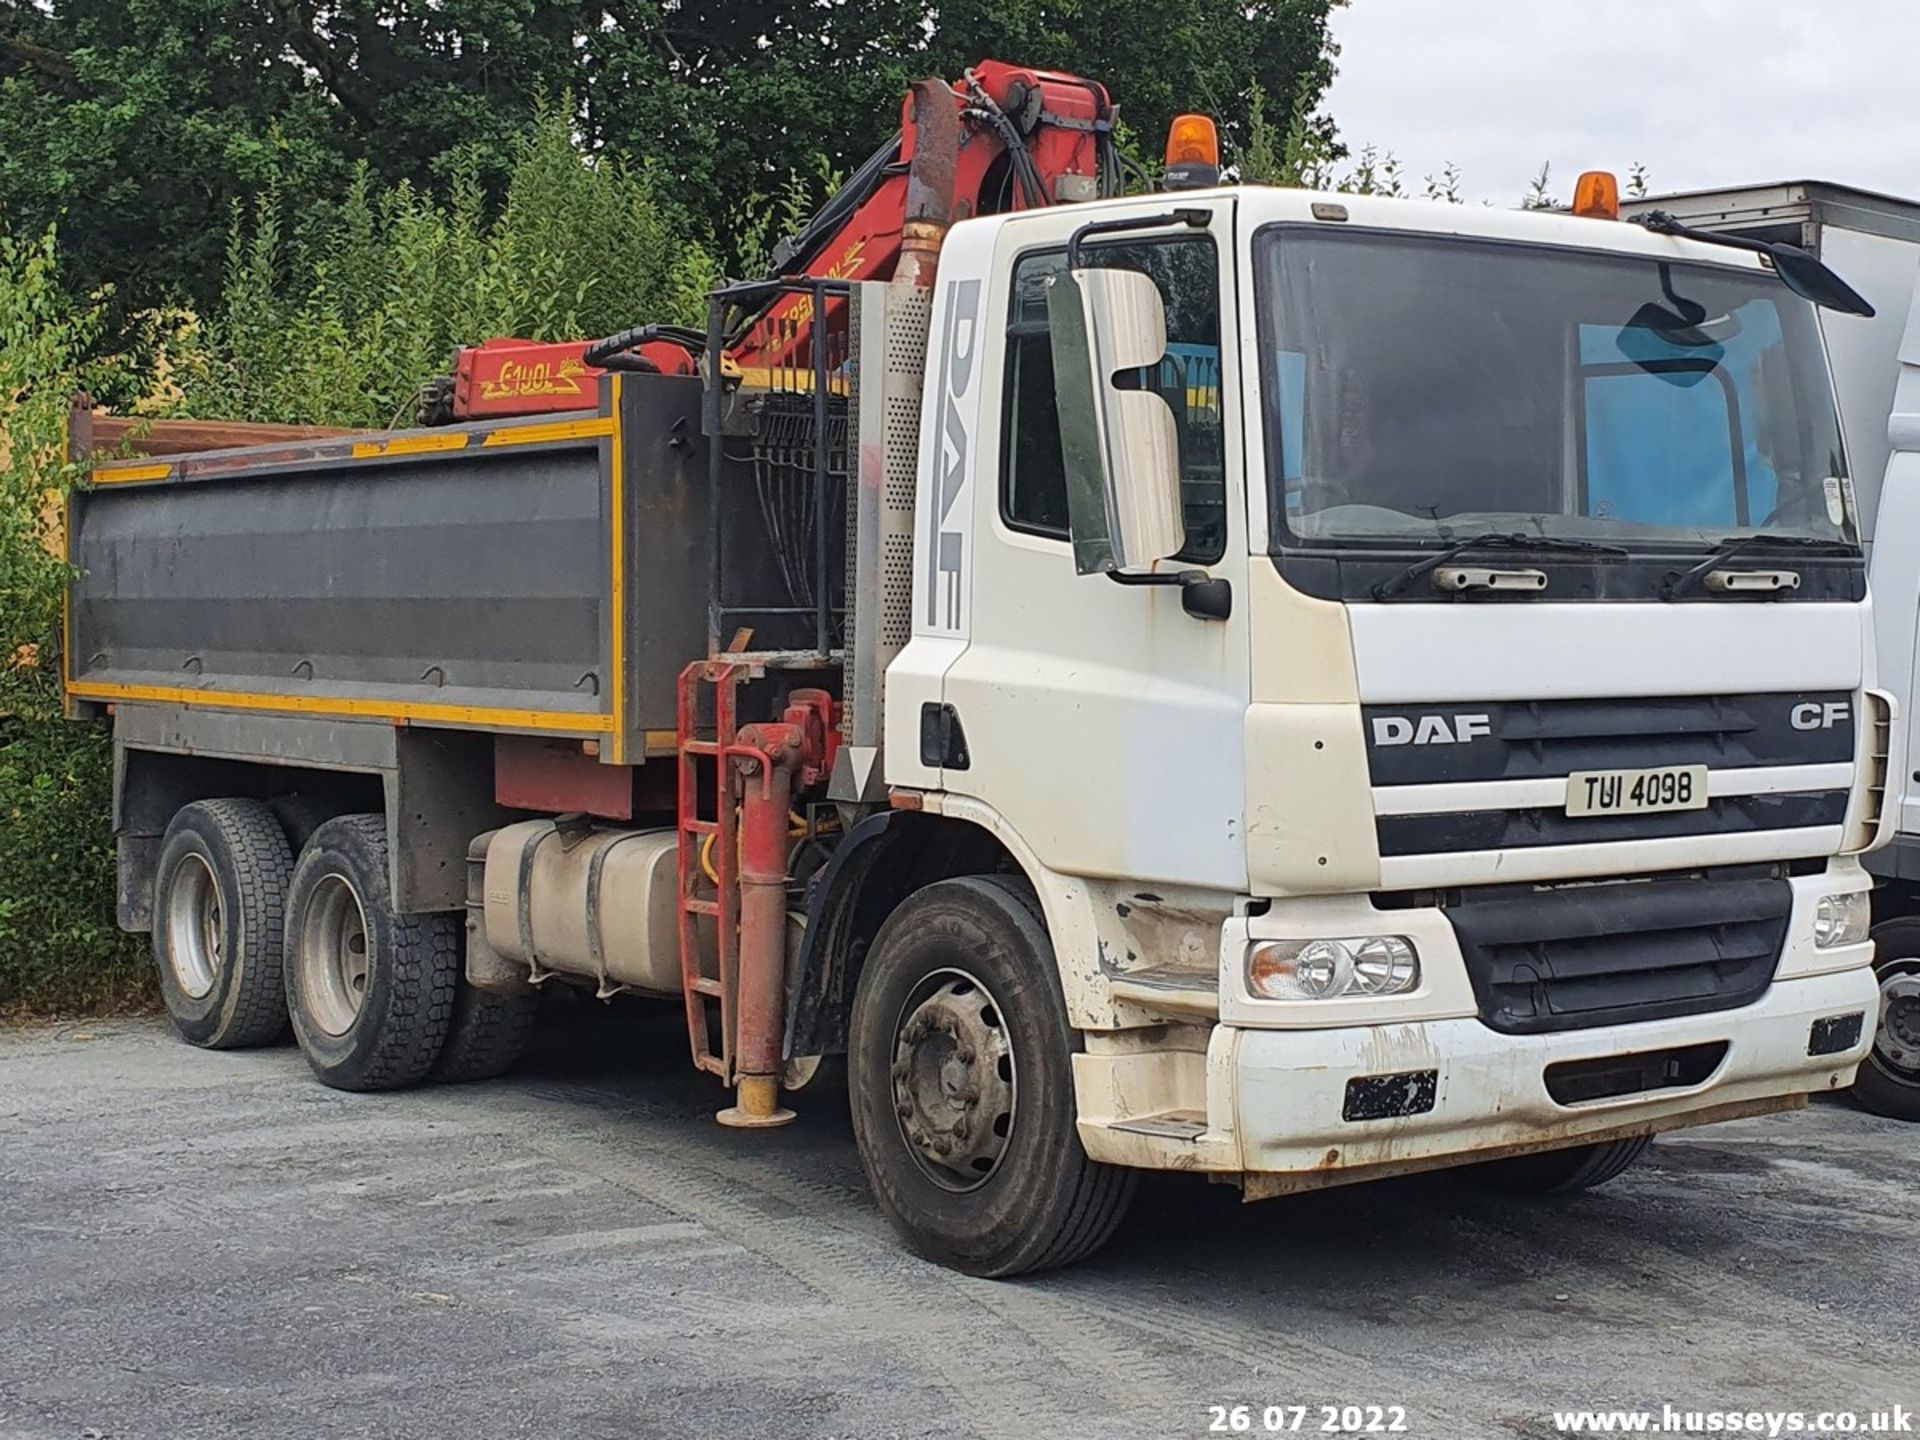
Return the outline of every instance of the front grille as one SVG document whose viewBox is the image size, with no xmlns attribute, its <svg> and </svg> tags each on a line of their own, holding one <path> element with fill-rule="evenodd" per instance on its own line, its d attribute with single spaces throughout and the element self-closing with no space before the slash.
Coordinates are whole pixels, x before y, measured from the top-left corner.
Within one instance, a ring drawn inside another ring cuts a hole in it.
<svg viewBox="0 0 1920 1440">
<path fill-rule="evenodd" d="M 1855 748 L 1854 698 L 1846 692 L 1790 692 L 1720 696 L 1521 701 L 1363 707 L 1368 766 L 1375 799 L 1377 844 L 1384 860 L 1463 854 L 1492 855 L 1522 849 L 1835 828 L 1845 822 L 1850 795 L 1845 780 Z M 1710 803 L 1701 808 L 1644 813 L 1568 815 L 1564 781 L 1578 772 L 1637 770 L 1671 766 L 1705 766 L 1710 772 Z"/>
<path fill-rule="evenodd" d="M 1460 891 L 1447 907 L 1485 1025 L 1502 1033 L 1527 1034 L 1636 1022 L 1739 1008 L 1760 998 L 1771 982 L 1784 941 L 1792 902 L 1790 885 L 1781 879 L 1689 878 L 1490 892 Z"/>
<path fill-rule="evenodd" d="M 1391 705 L 1363 706 L 1370 774 L 1374 786 L 1555 777 L 1579 771 L 1699 764 L 1715 769 L 1815 764 L 1851 760 L 1854 746 L 1854 720 L 1847 692 L 1796 692 L 1721 696 Z"/>
</svg>

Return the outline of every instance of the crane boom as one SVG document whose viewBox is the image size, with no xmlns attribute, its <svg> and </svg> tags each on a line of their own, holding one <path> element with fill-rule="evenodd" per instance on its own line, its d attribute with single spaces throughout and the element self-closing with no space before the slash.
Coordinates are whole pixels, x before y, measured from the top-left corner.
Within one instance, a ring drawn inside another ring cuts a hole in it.
<svg viewBox="0 0 1920 1440">
<path fill-rule="evenodd" d="M 1112 134 L 1113 106 L 1103 85 L 1076 76 L 985 60 L 954 85 L 938 80 L 917 83 L 904 102 L 900 132 L 853 174 L 801 231 L 778 246 L 768 282 L 810 277 L 838 280 L 889 280 L 899 263 L 910 220 L 931 207 L 945 221 L 1119 193 L 1121 176 Z M 682 326 L 644 325 L 603 340 L 550 342 L 498 338 L 456 352 L 451 385 L 441 386 L 428 420 L 463 420 L 570 410 L 591 404 L 601 374 L 610 368 L 674 374 L 695 374 L 705 337 Z M 766 301 L 733 316 L 721 363 L 747 378 L 792 364 L 805 350 L 813 319 L 813 296 L 769 287 Z M 958 126 L 952 169 L 912 165 L 930 127 Z"/>
</svg>

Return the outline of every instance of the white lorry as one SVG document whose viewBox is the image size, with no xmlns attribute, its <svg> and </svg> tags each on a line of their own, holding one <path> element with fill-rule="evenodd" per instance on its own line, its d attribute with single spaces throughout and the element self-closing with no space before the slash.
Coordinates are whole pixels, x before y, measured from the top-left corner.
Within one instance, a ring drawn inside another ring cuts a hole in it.
<svg viewBox="0 0 1920 1440">
<path fill-rule="evenodd" d="M 1920 204 L 1827 182 L 1799 181 L 1656 197 L 1634 203 L 1630 211 L 1665 210 L 1686 224 L 1751 238 L 1785 240 L 1817 255 L 1839 272 L 1873 305 L 1872 317 L 1823 312 L 1822 321 L 1869 563 L 1875 604 L 1879 681 L 1910 717 L 1915 703 L 1916 613 L 1920 611 L 1920 298 Z M 1896 835 L 1865 863 L 1879 880 L 1874 897 L 1876 964 L 1883 994 L 1873 1051 L 1854 1090 L 1863 1104 L 1885 1115 L 1920 1120 L 1920 755 L 1912 727 L 1903 727 L 1907 738 L 1892 777 L 1903 794 L 1895 806 Z"/>
<path fill-rule="evenodd" d="M 611 374 L 581 413 L 104 463 L 73 506 L 69 692 L 77 711 L 114 710 L 123 923 L 152 931 L 175 1022 L 203 1045 L 270 1039 L 283 982 L 296 1036 L 323 1080 L 362 1089 L 492 1073 L 512 1058 L 534 986 L 557 982 L 683 998 L 695 1060 L 738 1090 L 728 1124 L 779 1124 L 781 1089 L 845 1051 L 856 1137 L 880 1207 L 919 1251 L 998 1276 L 1080 1258 L 1112 1233 L 1140 1168 L 1206 1174 L 1257 1197 L 1472 1161 L 1497 1181 L 1537 1191 L 1594 1185 L 1622 1171 L 1658 1131 L 1789 1108 L 1853 1082 L 1877 1013 L 1861 856 L 1883 840 L 1892 703 L 1873 687 L 1871 608 L 1816 310 L 1757 255 L 1598 219 L 1231 186 L 1042 206 L 918 229 L 893 285 L 813 286 L 811 317 L 841 335 L 783 373 Z M 834 475 L 847 476 L 847 545 L 822 517 Z M 677 651 L 683 614 L 708 618 L 708 651 Z"/>
</svg>

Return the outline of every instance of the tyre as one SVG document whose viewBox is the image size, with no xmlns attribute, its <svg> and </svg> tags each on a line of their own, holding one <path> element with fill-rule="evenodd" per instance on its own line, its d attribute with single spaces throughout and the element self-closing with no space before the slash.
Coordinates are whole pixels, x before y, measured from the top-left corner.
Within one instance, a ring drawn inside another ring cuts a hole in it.
<svg viewBox="0 0 1920 1440">
<path fill-rule="evenodd" d="M 1468 1167 L 1471 1179 L 1482 1186 L 1518 1194 L 1543 1196 L 1571 1193 L 1591 1189 L 1613 1180 L 1640 1159 L 1653 1142 L 1650 1135 L 1622 1140 L 1583 1145 L 1515 1157 Z"/>
<path fill-rule="evenodd" d="M 288 1026 L 283 974 L 284 905 L 293 862 L 290 848 L 278 821 L 263 803 L 246 799 L 213 799 L 189 804 L 176 814 L 165 832 L 156 873 L 152 938 L 165 1006 L 178 1032 L 191 1043 L 211 1050 L 265 1045 L 283 1037 Z"/>
<path fill-rule="evenodd" d="M 275 797 L 267 802 L 286 833 L 294 854 L 298 855 L 319 826 L 341 812 L 338 807 L 316 795 L 295 793 Z"/>
<path fill-rule="evenodd" d="M 1883 922 L 1873 928 L 1876 974 L 1880 983 L 1881 1003 L 1872 1050 L 1860 1067 L 1852 1094 L 1865 1109 L 1890 1118 L 1920 1122 L 1920 917 L 1903 917 Z"/>
<path fill-rule="evenodd" d="M 404 1088 L 427 1078 L 440 1054 L 450 1028 L 459 981 L 462 927 L 457 915 L 395 913 L 391 900 L 385 821 L 380 815 L 358 813 L 329 820 L 315 831 L 295 865 L 286 900 L 286 991 L 295 1034 L 313 1070 L 328 1086 L 356 1092 Z"/>
<path fill-rule="evenodd" d="M 545 993 L 537 990 L 519 994 L 503 994 L 479 989 L 460 979 L 457 987 L 448 1032 L 430 1077 L 436 1082 L 461 1083 L 496 1078 L 511 1069 L 523 1055 L 532 1035 Z"/>
<path fill-rule="evenodd" d="M 874 1196 L 894 1227 L 918 1254 L 971 1274 L 998 1278 L 1072 1263 L 1093 1253 L 1112 1235 L 1133 1196 L 1135 1172 L 1090 1161 L 1077 1136 L 1071 1058 L 1079 1042 L 1069 1023 L 1053 954 L 1036 899 L 1024 882 L 996 875 L 942 881 L 907 898 L 881 928 L 859 980 L 849 1036 L 850 1099 L 856 1140 Z"/>
<path fill-rule="evenodd" d="M 792 1057 L 784 1063 L 781 1088 L 785 1093 L 803 1096 L 810 1101 L 821 1101 L 836 1107 L 844 1104 L 848 1089 L 848 1066 L 845 1054 L 830 1054 L 821 1056 Z"/>
</svg>

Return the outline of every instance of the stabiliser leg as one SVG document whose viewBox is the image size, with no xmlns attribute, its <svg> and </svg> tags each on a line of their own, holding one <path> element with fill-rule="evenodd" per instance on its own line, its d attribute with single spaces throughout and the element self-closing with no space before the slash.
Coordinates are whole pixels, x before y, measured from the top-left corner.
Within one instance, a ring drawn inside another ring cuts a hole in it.
<svg viewBox="0 0 1920 1440">
<path fill-rule="evenodd" d="M 736 1128 L 769 1128 L 792 1122 L 795 1113 L 779 1105 L 787 922 L 786 911 L 789 822 L 794 774 L 801 760 L 804 737 L 800 727 L 788 724 L 762 724 L 745 727 L 728 756 L 741 783 L 739 901 L 740 929 L 735 1104 L 717 1113 L 719 1123 Z"/>
<path fill-rule="evenodd" d="M 794 1113 L 780 1105 L 786 1006 L 788 872 L 793 843 L 791 821 L 796 793 L 821 784 L 830 772 L 837 735 L 835 702 L 825 691 L 806 689 L 793 691 L 781 721 L 744 726 L 722 756 L 730 784 L 737 784 L 739 799 L 739 934 L 735 1028 L 732 1047 L 735 1103 L 716 1116 L 722 1124 L 746 1129 L 789 1124 Z"/>
</svg>

